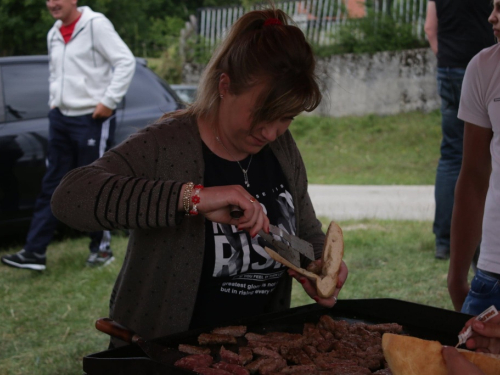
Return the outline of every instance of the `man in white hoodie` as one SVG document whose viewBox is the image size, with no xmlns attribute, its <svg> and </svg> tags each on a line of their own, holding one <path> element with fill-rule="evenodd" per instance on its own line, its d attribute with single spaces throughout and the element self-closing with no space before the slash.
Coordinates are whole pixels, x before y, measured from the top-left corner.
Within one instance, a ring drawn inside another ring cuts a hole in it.
<svg viewBox="0 0 500 375">
<path fill-rule="evenodd" d="M 47 0 L 46 4 L 49 11 L 56 21 L 47 36 L 49 58 L 50 78 L 49 119 L 50 123 L 47 164 L 47 170 L 42 183 L 42 190 L 37 200 L 33 217 L 24 248 L 20 252 L 2 257 L 2 262 L 12 267 L 39 270 L 46 269 L 46 249 L 52 238 L 58 223 L 51 211 L 50 202 L 53 193 L 64 175 L 73 168 L 89 164 L 101 156 L 113 143 L 115 124 L 115 109 L 126 93 L 135 71 L 135 59 L 130 50 L 116 32 L 110 21 L 103 14 L 92 11 L 88 6 L 77 7 L 77 0 Z M 90 254 L 86 264 L 90 266 L 107 264 L 114 260 L 113 254 L 110 248 L 110 235 L 108 231 L 91 233 Z"/>
</svg>

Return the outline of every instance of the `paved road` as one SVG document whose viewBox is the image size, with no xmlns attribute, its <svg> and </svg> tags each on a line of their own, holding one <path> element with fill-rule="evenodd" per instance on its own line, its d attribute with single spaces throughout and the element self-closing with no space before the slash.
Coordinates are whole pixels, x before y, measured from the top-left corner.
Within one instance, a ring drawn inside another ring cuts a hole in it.
<svg viewBox="0 0 500 375">
<path fill-rule="evenodd" d="M 309 192 L 317 215 L 329 218 L 331 220 L 342 220 L 371 218 L 428 221 L 432 221 L 434 217 L 435 204 L 434 199 L 434 186 L 403 186 L 393 185 L 387 186 L 361 185 L 309 185 Z"/>
</svg>

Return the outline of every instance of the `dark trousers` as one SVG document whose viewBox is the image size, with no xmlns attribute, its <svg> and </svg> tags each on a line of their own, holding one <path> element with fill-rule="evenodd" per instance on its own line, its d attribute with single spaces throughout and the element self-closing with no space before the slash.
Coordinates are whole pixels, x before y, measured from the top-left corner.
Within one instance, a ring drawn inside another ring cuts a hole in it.
<svg viewBox="0 0 500 375">
<path fill-rule="evenodd" d="M 115 114 L 105 119 L 93 119 L 91 114 L 87 115 L 70 117 L 62 114 L 56 107 L 49 112 L 49 133 L 47 157 L 47 169 L 42 182 L 41 192 L 37 198 L 33 216 L 24 249 L 29 252 L 34 252 L 41 255 L 45 254 L 47 247 L 51 240 L 59 222 L 52 213 L 50 203 L 52 195 L 66 173 L 77 167 L 88 165 L 101 156 L 113 143 L 116 124 Z M 110 236 L 108 231 L 91 232 L 90 252 L 95 252 L 109 248 Z"/>
<path fill-rule="evenodd" d="M 457 118 L 461 90 L 465 69 L 457 68 L 438 68 L 438 73 L 437 77 L 438 85 L 438 91 L 441 98 L 442 132 L 442 139 L 440 151 L 441 154 L 436 173 L 435 196 L 436 208 L 433 229 L 436 239 L 436 248 L 450 248 L 450 235 L 452 212 L 453 208 L 455 187 L 462 164 L 464 122 Z"/>
</svg>

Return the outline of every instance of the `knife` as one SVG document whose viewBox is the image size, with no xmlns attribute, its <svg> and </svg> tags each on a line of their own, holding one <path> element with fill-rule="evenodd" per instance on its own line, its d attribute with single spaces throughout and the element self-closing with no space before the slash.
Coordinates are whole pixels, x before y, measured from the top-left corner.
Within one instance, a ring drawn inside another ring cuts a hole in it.
<svg viewBox="0 0 500 375">
<path fill-rule="evenodd" d="M 261 230 L 258 233 L 263 239 L 274 247 L 277 253 L 295 266 L 300 268 L 300 254 L 304 255 L 307 258 L 312 261 L 315 261 L 313 245 L 306 241 L 305 241 L 294 235 L 292 235 L 280 228 L 270 224 L 269 227 L 269 234 Z M 231 217 L 238 218 L 243 215 L 243 211 L 238 206 L 232 206 L 230 210 Z"/>
<path fill-rule="evenodd" d="M 176 350 L 162 346 L 151 341 L 147 341 L 135 332 L 115 321 L 109 318 L 100 318 L 95 323 L 96 328 L 100 331 L 114 337 L 129 343 L 138 345 L 150 359 L 165 364 L 173 365 L 175 361 L 183 357 L 184 354 Z"/>
</svg>

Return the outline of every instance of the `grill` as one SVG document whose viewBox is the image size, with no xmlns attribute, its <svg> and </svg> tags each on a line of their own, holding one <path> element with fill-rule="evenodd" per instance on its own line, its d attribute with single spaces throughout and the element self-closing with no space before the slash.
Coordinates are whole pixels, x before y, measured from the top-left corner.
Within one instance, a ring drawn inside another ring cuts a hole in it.
<svg viewBox="0 0 500 375">
<path fill-rule="evenodd" d="M 322 315 L 329 315 L 338 320 L 345 320 L 351 323 L 360 322 L 371 324 L 384 323 L 398 323 L 404 327 L 404 332 L 412 336 L 430 340 L 436 340 L 445 345 L 454 346 L 457 342 L 457 334 L 471 316 L 453 311 L 428 306 L 395 299 L 355 299 L 351 300 L 340 300 L 332 310 L 315 304 L 298 307 L 281 312 L 257 316 L 249 319 L 237 320 L 227 325 L 247 325 L 248 332 L 263 333 L 274 331 L 294 333 L 302 333 L 304 323 L 316 323 Z M 107 375 L 111 373 L 116 375 L 141 374 L 147 375 L 174 374 L 193 374 L 193 372 L 177 368 L 172 365 L 162 364 L 149 359 L 141 349 L 135 344 L 92 354 L 83 358 L 83 370 L 86 375 Z M 212 330 L 208 328 L 183 332 L 151 340 L 166 347 L 177 348 L 178 344 L 187 344 L 196 345 L 198 334 Z"/>
</svg>

